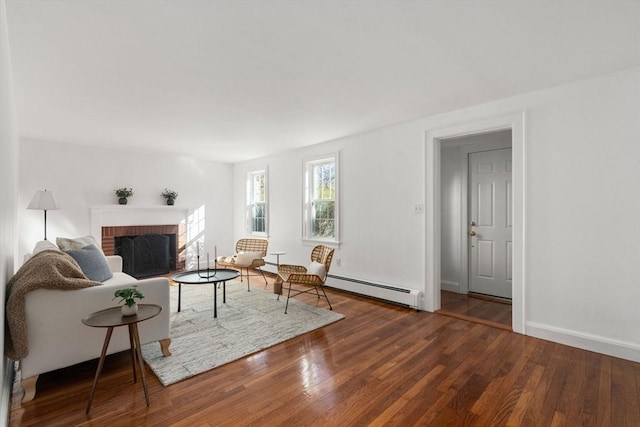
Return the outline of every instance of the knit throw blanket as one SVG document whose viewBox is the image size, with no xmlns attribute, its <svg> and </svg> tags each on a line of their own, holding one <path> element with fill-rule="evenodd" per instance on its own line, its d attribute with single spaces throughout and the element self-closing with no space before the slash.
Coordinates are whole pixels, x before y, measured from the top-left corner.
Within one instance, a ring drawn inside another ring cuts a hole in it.
<svg viewBox="0 0 640 427">
<path fill-rule="evenodd" d="M 60 251 L 54 250 L 46 250 L 36 254 L 25 263 L 9 281 L 6 292 L 7 298 L 5 313 L 6 318 L 5 325 L 5 356 L 16 361 L 22 359 L 28 355 L 28 349 L 27 328 L 25 310 L 25 297 L 28 292 L 39 289 L 74 290 L 98 285 L 102 283 L 88 280 L 75 260 L 70 256 Z"/>
</svg>

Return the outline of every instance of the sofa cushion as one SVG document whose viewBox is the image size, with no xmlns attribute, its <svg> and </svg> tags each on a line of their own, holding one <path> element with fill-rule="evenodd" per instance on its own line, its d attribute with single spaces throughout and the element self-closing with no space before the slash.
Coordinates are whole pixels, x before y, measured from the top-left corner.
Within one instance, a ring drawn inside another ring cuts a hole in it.
<svg viewBox="0 0 640 427">
<path fill-rule="evenodd" d="M 94 245 L 90 244 L 79 249 L 73 249 L 65 251 L 68 254 L 76 261 L 87 278 L 94 281 L 103 282 L 113 277 L 113 274 L 110 269 L 106 259 L 102 252 Z"/>
<path fill-rule="evenodd" d="M 31 255 L 32 256 L 36 254 L 45 250 L 59 250 L 59 249 L 56 245 L 51 242 L 47 240 L 43 240 L 36 243 Z"/>
<path fill-rule="evenodd" d="M 104 282 L 105 285 L 111 286 L 115 286 L 126 285 L 126 287 L 131 287 L 138 279 L 135 278 L 125 273 L 121 272 L 112 272 L 113 276 L 109 279 Z"/>
<path fill-rule="evenodd" d="M 94 245 L 99 251 L 103 253 L 101 248 L 96 239 L 92 236 L 88 235 L 83 237 L 73 239 L 71 238 L 63 238 L 59 237 L 56 239 L 56 243 L 61 250 L 65 252 L 74 249 L 80 249 L 86 246 L 90 245 Z"/>
</svg>

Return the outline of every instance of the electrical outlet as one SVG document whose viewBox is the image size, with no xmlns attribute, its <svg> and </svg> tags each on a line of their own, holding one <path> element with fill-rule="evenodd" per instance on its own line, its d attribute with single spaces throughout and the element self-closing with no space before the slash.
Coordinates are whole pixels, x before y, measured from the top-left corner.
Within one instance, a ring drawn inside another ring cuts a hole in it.
<svg viewBox="0 0 640 427">
<path fill-rule="evenodd" d="M 424 212 L 424 204 L 416 204 L 414 207 L 414 214 L 423 214 Z"/>
<path fill-rule="evenodd" d="M 336 260 L 336 266 L 339 267 L 341 266 L 341 260 L 342 259 L 338 258 Z"/>
</svg>

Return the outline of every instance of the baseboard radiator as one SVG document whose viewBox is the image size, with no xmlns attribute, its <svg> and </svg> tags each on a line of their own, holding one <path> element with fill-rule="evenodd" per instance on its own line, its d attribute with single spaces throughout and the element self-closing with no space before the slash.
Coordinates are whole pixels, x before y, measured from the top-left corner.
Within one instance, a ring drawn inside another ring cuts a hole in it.
<svg viewBox="0 0 640 427">
<path fill-rule="evenodd" d="M 419 309 L 422 292 L 418 290 L 400 287 L 393 285 L 372 282 L 348 277 L 329 274 L 326 283 L 327 286 L 338 289 L 391 302 L 408 306 L 417 310 Z"/>
<path fill-rule="evenodd" d="M 354 278 L 329 274 L 325 285 L 333 288 L 357 294 L 387 301 L 411 307 L 417 310 L 419 309 L 422 292 L 414 289 L 405 288 L 392 285 L 372 282 Z M 277 264 L 270 262 L 266 262 L 266 265 L 262 268 L 264 272 L 277 273 Z"/>
</svg>

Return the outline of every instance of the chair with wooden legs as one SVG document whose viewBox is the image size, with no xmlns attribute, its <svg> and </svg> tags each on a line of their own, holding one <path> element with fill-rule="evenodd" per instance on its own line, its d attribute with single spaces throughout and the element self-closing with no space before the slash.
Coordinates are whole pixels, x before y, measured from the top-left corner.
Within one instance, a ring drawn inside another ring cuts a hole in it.
<svg viewBox="0 0 640 427">
<path fill-rule="evenodd" d="M 311 252 L 311 263 L 308 268 L 300 265 L 293 265 L 281 264 L 278 269 L 278 274 L 276 280 L 276 286 L 282 286 L 281 290 L 278 294 L 278 301 L 283 288 L 287 290 L 287 300 L 285 308 L 285 314 L 287 314 L 289 299 L 303 293 L 315 293 L 319 300 L 322 295 L 326 300 L 331 311 L 333 309 L 324 289 L 326 280 L 334 253 L 334 249 L 328 247 L 323 245 L 316 245 Z"/>
</svg>

